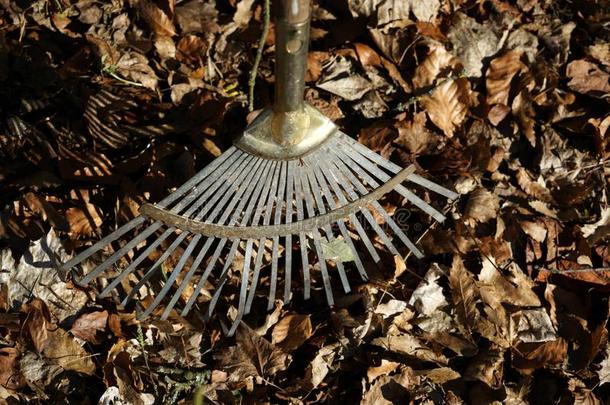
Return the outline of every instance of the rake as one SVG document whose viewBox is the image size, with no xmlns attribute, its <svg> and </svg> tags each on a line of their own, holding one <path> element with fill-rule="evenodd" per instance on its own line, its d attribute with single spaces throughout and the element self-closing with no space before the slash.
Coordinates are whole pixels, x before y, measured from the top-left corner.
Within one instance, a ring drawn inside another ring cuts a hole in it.
<svg viewBox="0 0 610 405">
<path fill-rule="evenodd" d="M 213 292 L 205 313 L 206 319 L 212 315 L 228 279 L 233 275 L 240 279 L 237 312 L 231 328 L 223 327 L 225 334 L 232 335 L 243 317 L 250 312 L 261 276 L 269 268 L 268 310 L 274 306 L 281 274 L 283 274 L 283 303 L 289 303 L 292 297 L 293 271 L 293 253 L 300 258 L 304 298 L 311 298 L 312 274 L 321 274 L 325 297 L 330 306 L 334 305 L 332 280 L 338 278 L 344 293 L 351 292 L 348 271 L 356 271 L 364 282 L 368 279 L 361 254 L 365 252 L 376 263 L 380 263 L 379 244 L 384 245 L 391 254 L 402 256 L 396 244 L 400 242 L 419 259 L 424 255 L 377 200 L 393 190 L 437 221 L 442 222 L 446 217 L 402 184 L 409 182 L 453 200 L 457 194 L 414 173 L 413 166 L 404 169 L 368 149 L 342 132 L 327 117 L 303 101 L 311 13 L 309 0 L 280 0 L 276 8 L 276 93 L 274 105 L 262 111 L 229 149 L 159 203 L 142 205 L 139 216 L 120 227 L 64 264 L 63 269 L 71 269 L 131 231 L 137 230 L 135 236 L 82 278 L 79 283 L 84 286 L 99 277 L 125 256 L 133 255 L 131 263 L 106 285 L 99 295 L 107 296 L 130 276 L 137 280 L 121 304 L 126 305 L 181 245 L 185 245 L 183 252 L 154 299 L 141 314 L 139 318 L 147 317 L 168 297 L 161 318 L 166 319 L 177 305 L 182 307 L 181 315 L 185 316 L 196 303 L 203 288 Z M 163 243 L 167 247 L 149 269 L 143 272 L 139 265 Z M 187 300 L 185 287 L 195 284 Z M 243 265 L 234 259 L 243 254 Z M 386 222 L 382 228 L 375 216 Z M 270 249 L 270 260 L 264 258 Z M 285 265 L 280 268 L 280 255 Z M 215 288 L 210 285 L 215 278 Z"/>
</svg>

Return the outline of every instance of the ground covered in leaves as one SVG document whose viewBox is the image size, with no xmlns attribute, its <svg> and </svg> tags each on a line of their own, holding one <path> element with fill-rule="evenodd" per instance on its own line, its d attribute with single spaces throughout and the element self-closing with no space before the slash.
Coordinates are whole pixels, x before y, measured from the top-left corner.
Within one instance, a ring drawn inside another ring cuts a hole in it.
<svg viewBox="0 0 610 405">
<path fill-rule="evenodd" d="M 331 403 L 348 400 L 365 404 L 412 403 L 600 404 L 610 396 L 610 347 L 608 340 L 610 268 L 608 185 L 610 148 L 610 3 L 606 0 L 551 1 L 315 0 L 306 98 L 367 147 L 402 165 L 416 164 L 418 172 L 460 193 L 459 200 L 450 205 L 432 195 L 424 197 L 450 217 L 440 226 L 391 194 L 380 202 L 388 209 L 403 213 L 401 223 L 427 254 L 424 260 L 383 255 L 382 266 L 366 265 L 372 277 L 328 310 L 318 283 L 312 300 L 304 302 L 296 280 L 294 302 L 266 313 L 264 303 L 245 319 L 235 338 L 223 338 L 218 319 L 203 323 L 197 310 L 185 318 L 135 320 L 136 310 L 150 302 L 155 291 L 142 289 L 139 302 L 121 308 L 116 297 L 98 298 L 93 288 L 79 288 L 58 264 L 136 215 L 143 201 L 158 201 L 225 150 L 249 119 L 246 93 L 263 21 L 263 3 L 252 0 L 34 0 L 0 0 L 0 393 L 1 402 L 131 403 Z M 274 37 L 270 31 L 256 79 L 256 110 L 272 100 Z M 199 304 L 204 307 L 210 296 L 203 293 Z"/>
</svg>

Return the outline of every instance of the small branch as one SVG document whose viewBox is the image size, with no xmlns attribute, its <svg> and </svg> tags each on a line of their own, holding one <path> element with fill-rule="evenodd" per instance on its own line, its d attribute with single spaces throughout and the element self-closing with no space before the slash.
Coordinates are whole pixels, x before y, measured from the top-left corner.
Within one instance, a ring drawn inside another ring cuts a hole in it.
<svg viewBox="0 0 610 405">
<path fill-rule="evenodd" d="M 267 38 L 269 29 L 270 21 L 270 0 L 264 0 L 264 16 L 263 27 L 257 50 L 255 60 L 250 73 L 249 82 L 249 97 L 248 99 L 249 111 L 254 111 L 254 96 L 255 84 L 258 72 L 258 69 L 261 61 L 265 43 Z"/>
</svg>

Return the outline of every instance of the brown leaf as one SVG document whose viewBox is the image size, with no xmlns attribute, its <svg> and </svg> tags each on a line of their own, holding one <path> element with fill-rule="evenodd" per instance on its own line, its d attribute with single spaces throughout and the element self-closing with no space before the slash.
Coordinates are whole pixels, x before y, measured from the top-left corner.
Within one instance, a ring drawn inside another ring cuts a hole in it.
<svg viewBox="0 0 610 405">
<path fill-rule="evenodd" d="M 440 365 L 447 365 L 448 359 L 441 353 L 437 353 L 423 344 L 419 339 L 412 335 L 408 334 L 402 334 L 400 335 L 392 335 L 374 339 L 371 343 L 374 345 L 382 347 L 390 352 L 394 352 L 419 359 L 424 361 L 428 361 L 436 363 Z"/>
<path fill-rule="evenodd" d="M 423 111 L 414 114 L 412 120 L 406 120 L 401 121 L 395 125 L 398 130 L 398 137 L 393 141 L 396 143 L 404 147 L 410 152 L 415 155 L 423 154 L 432 150 L 440 143 L 440 137 L 427 129 L 425 125 L 427 120 L 425 113 Z"/>
<path fill-rule="evenodd" d="M 492 105 L 496 104 L 509 105 L 509 95 L 511 88 L 511 83 L 515 75 L 521 71 L 527 68 L 520 60 L 522 53 L 521 51 L 512 50 L 507 52 L 491 61 L 490 65 L 486 73 L 486 80 L 487 100 L 488 104 Z"/>
<path fill-rule="evenodd" d="M 29 339 L 31 340 L 37 352 L 40 353 L 44 350 L 47 345 L 49 338 L 49 326 L 51 319 L 49 311 L 44 301 L 38 298 L 34 298 L 29 303 L 22 305 L 21 312 L 26 314 L 23 324 L 23 330 L 27 331 Z"/>
<path fill-rule="evenodd" d="M 281 319 L 274 328 L 272 334 L 272 344 L 276 345 L 281 348 L 286 352 L 289 353 L 302 345 L 313 333 L 311 321 L 309 315 L 300 315 L 289 315 Z"/>
<path fill-rule="evenodd" d="M 476 303 L 478 300 L 478 293 L 476 284 L 473 275 L 465 268 L 461 259 L 458 255 L 454 255 L 452 265 L 449 274 L 449 283 L 458 321 L 459 321 L 458 327 L 462 328 L 469 337 L 476 324 L 479 314 L 476 307 Z"/>
<path fill-rule="evenodd" d="M 369 66 L 380 67 L 382 66 L 382 62 L 380 57 L 372 48 L 367 45 L 360 43 L 355 43 L 354 46 L 357 55 L 360 62 L 363 66 Z"/>
<path fill-rule="evenodd" d="M 464 78 L 454 80 L 450 79 L 446 80 L 441 84 L 435 88 L 432 94 L 424 96 L 419 100 L 433 123 L 444 132 L 446 136 L 452 137 L 456 128 L 460 126 L 464 120 L 472 103 L 471 97 L 472 91 L 470 87 L 470 82 Z"/>
<path fill-rule="evenodd" d="M 478 380 L 483 382 L 493 389 L 497 389 L 502 386 L 503 376 L 504 352 L 496 349 L 490 349 L 478 354 L 471 362 L 464 373 L 464 378 L 471 381 Z"/>
<path fill-rule="evenodd" d="M 167 14 L 151 1 L 145 0 L 139 1 L 140 10 L 142 17 L 150 27 L 155 34 L 162 36 L 172 36 L 176 35 L 176 30 L 174 25 L 170 18 Z"/>
<path fill-rule="evenodd" d="M 569 63 L 566 69 L 566 76 L 571 79 L 568 85 L 570 88 L 580 93 L 602 98 L 607 98 L 610 91 L 610 75 L 602 70 L 595 64 L 585 60 L 576 60 Z"/>
<path fill-rule="evenodd" d="M 63 370 L 71 370 L 89 375 L 93 375 L 96 367 L 91 358 L 90 354 L 86 352 L 76 340 L 67 332 L 60 328 L 58 328 L 49 335 L 48 343 L 43 352 L 44 357 L 53 364 L 60 366 Z"/>
<path fill-rule="evenodd" d="M 420 384 L 420 380 L 409 367 L 403 366 L 400 374 L 392 376 L 386 375 L 379 377 L 363 395 L 360 405 L 387 405 L 407 403 L 411 396 L 409 391 Z"/>
<path fill-rule="evenodd" d="M 203 62 L 205 55 L 205 53 L 208 47 L 208 43 L 201 38 L 195 35 L 186 35 L 180 39 L 176 47 L 177 52 L 176 56 L 177 60 L 183 63 L 188 62 Z"/>
<path fill-rule="evenodd" d="M 75 237 L 90 236 L 96 235 L 98 229 L 103 222 L 101 210 L 96 206 L 86 202 L 84 208 L 72 207 L 67 209 L 65 213 L 66 218 L 69 224 L 70 233 Z"/>
<path fill-rule="evenodd" d="M 265 378 L 273 377 L 276 373 L 285 369 L 288 365 L 291 357 L 259 335 L 243 323 L 238 330 L 236 336 L 236 345 L 229 348 L 219 355 L 218 359 L 223 366 L 225 371 L 229 372 L 232 379 L 239 380 L 254 376 L 259 376 Z"/>
<path fill-rule="evenodd" d="M 25 384 L 19 370 L 19 364 L 18 360 L 20 353 L 16 348 L 7 347 L 0 349 L 0 385 L 9 390 L 18 390 Z"/>
<path fill-rule="evenodd" d="M 465 216 L 474 220 L 480 223 L 484 223 L 496 217 L 499 211 L 499 200 L 496 195 L 482 187 L 479 187 L 470 194 L 465 210 Z"/>
<path fill-rule="evenodd" d="M 378 377 L 390 374 L 400 366 L 400 363 L 389 361 L 385 359 L 382 359 L 381 364 L 378 366 L 373 367 L 369 367 L 367 371 L 367 377 L 369 382 L 373 382 Z"/>
<path fill-rule="evenodd" d="M 534 370 L 549 365 L 555 365 L 561 363 L 566 359 L 568 352 L 568 344 L 562 337 L 556 340 L 540 343 L 523 343 L 518 345 L 514 350 L 513 357 L 514 367 L 519 369 L 523 372 L 530 373 Z"/>
<path fill-rule="evenodd" d="M 417 66 L 412 81 L 416 88 L 421 88 L 429 86 L 433 84 L 440 73 L 448 68 L 453 69 L 457 67 L 460 62 L 442 46 L 436 44 L 431 46 L 426 57 L 422 63 Z"/>
<path fill-rule="evenodd" d="M 70 331 L 74 336 L 94 344 L 99 344 L 100 342 L 97 333 L 105 331 L 108 319 L 108 311 L 104 310 L 105 311 L 99 311 L 83 314 L 74 322 Z"/>
</svg>

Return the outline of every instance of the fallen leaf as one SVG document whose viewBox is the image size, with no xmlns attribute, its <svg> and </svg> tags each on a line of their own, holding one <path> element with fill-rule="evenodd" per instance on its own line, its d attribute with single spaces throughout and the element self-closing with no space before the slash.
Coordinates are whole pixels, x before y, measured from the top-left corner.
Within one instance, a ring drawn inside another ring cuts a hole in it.
<svg viewBox="0 0 610 405">
<path fill-rule="evenodd" d="M 164 11 L 160 9 L 157 5 L 150 1 L 146 0 L 139 1 L 140 10 L 142 17 L 155 33 L 160 36 L 172 36 L 176 35 L 176 30 L 171 20 Z"/>
<path fill-rule="evenodd" d="M 281 348 L 286 352 L 289 353 L 299 347 L 310 338 L 313 332 L 311 321 L 309 315 L 300 315 L 289 315 L 281 319 L 275 326 L 272 332 L 272 344 L 276 345 Z"/>
<path fill-rule="evenodd" d="M 522 52 L 517 50 L 507 51 L 507 52 L 491 61 L 486 73 L 486 79 L 487 101 L 489 105 L 500 104 L 505 106 L 509 106 L 509 95 L 511 88 L 511 83 L 515 75 L 527 68 L 520 60 Z"/>
<path fill-rule="evenodd" d="M 100 341 L 97 334 L 105 331 L 108 320 L 108 311 L 104 310 L 105 311 L 99 311 L 83 314 L 75 320 L 71 328 L 70 332 L 75 336 L 88 342 L 99 345 Z"/>
<path fill-rule="evenodd" d="M 474 328 L 479 317 L 478 311 L 476 307 L 476 303 L 478 299 L 478 293 L 476 284 L 472 274 L 466 269 L 460 257 L 455 254 L 449 274 L 449 283 L 451 290 L 452 298 L 459 323 L 458 326 L 463 328 L 467 336 L 471 335 Z"/>
<path fill-rule="evenodd" d="M 438 281 L 443 274 L 438 265 L 433 264 L 425 275 L 425 280 L 420 282 L 419 284 L 413 292 L 408 302 L 409 305 L 414 306 L 418 313 L 428 316 L 432 315 L 438 309 L 447 305 L 448 304 L 445 298 L 442 287 L 438 283 Z"/>
<path fill-rule="evenodd" d="M 408 334 L 401 334 L 377 338 L 371 341 L 371 344 L 384 348 L 386 350 L 422 360 L 436 363 L 440 365 L 445 365 L 448 363 L 448 359 L 441 353 L 437 353 L 423 344 L 419 339 L 412 335 Z"/>
<path fill-rule="evenodd" d="M 477 380 L 481 381 L 493 389 L 497 389 L 502 386 L 503 376 L 504 352 L 496 349 L 490 349 L 477 354 L 468 365 L 464 373 L 464 378 L 470 381 Z"/>
<path fill-rule="evenodd" d="M 389 361 L 385 359 L 382 359 L 381 364 L 378 366 L 373 367 L 369 367 L 367 371 L 367 377 L 369 382 L 373 382 L 377 378 L 381 376 L 390 374 L 397 369 L 400 365 L 400 363 Z"/>
<path fill-rule="evenodd" d="M 483 187 L 479 187 L 470 194 L 465 210 L 465 216 L 479 223 L 485 223 L 497 216 L 499 209 L 499 200 L 497 196 Z"/>
<path fill-rule="evenodd" d="M 64 370 L 71 370 L 89 375 L 93 375 L 96 367 L 91 358 L 90 354 L 86 352 L 76 340 L 61 328 L 58 328 L 50 334 L 48 343 L 42 353 L 49 363 L 59 366 Z"/>
<path fill-rule="evenodd" d="M 480 24 L 473 18 L 461 12 L 457 12 L 447 35 L 448 39 L 453 45 L 453 52 L 455 56 L 459 58 L 466 71 L 467 76 L 480 77 L 483 66 L 483 60 L 490 56 L 494 55 L 498 50 L 500 45 L 500 40 L 495 33 L 490 24 Z"/>
<path fill-rule="evenodd" d="M 568 86 L 572 89 L 580 93 L 602 98 L 607 98 L 610 91 L 610 75 L 602 70 L 595 64 L 585 60 L 577 60 L 569 63 L 566 69 L 566 74 L 569 79 Z"/>
<path fill-rule="evenodd" d="M 599 380 L 599 386 L 610 382 L 610 345 L 607 345 L 605 352 L 605 356 L 599 364 L 599 368 L 596 372 L 598 376 Z"/>
<path fill-rule="evenodd" d="M 45 302 L 38 298 L 34 298 L 29 303 L 23 304 L 20 311 L 26 314 L 23 324 L 23 330 L 27 331 L 29 339 L 30 339 L 38 353 L 42 353 L 46 347 L 49 340 L 50 333 L 49 328 L 51 321 L 49 311 Z"/>
<path fill-rule="evenodd" d="M 20 353 L 16 348 L 6 347 L 0 349 L 0 385 L 1 385 L 9 390 L 17 390 L 24 386 L 24 382 L 19 369 L 19 361 L 18 361 Z"/>
<path fill-rule="evenodd" d="M 450 79 L 446 80 L 434 89 L 430 95 L 426 95 L 420 98 L 420 102 L 427 113 L 430 119 L 436 126 L 442 130 L 447 137 L 452 137 L 457 127 L 461 125 L 465 118 L 472 103 L 470 83 L 466 78 L 454 79 Z"/>
<path fill-rule="evenodd" d="M 265 378 L 270 378 L 280 371 L 286 369 L 290 361 L 290 356 L 283 351 L 260 336 L 247 326 L 243 322 L 237 331 L 236 338 L 236 345 L 230 347 L 218 356 L 219 362 L 223 365 L 223 369 L 230 373 L 231 379 L 238 381 L 248 377 L 259 376 Z"/>
</svg>

